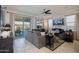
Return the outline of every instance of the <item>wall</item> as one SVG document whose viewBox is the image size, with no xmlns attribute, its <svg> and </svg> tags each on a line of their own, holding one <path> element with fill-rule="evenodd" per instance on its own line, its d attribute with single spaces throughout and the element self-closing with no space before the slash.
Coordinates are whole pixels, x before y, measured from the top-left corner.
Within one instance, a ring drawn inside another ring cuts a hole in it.
<svg viewBox="0 0 79 59">
<path fill-rule="evenodd" d="M 64 25 L 53 25 L 53 20 L 56 20 L 52 18 L 53 19 L 48 19 L 48 26 L 49 30 L 53 29 L 54 28 L 60 28 L 66 30 L 66 19 L 64 17 Z M 57 19 L 58 19 L 58 18 L 57 17 Z"/>
<path fill-rule="evenodd" d="M 36 29 L 36 17 L 31 17 L 31 29 Z"/>
<path fill-rule="evenodd" d="M 60 26 L 56 25 L 58 26 L 53 25 L 53 18 L 48 16 L 49 17 L 45 16 L 44 19 L 44 29 L 49 30 L 51 30 L 53 28 L 60 28 L 66 30 L 66 19 L 64 17 L 64 26 L 62 25 L 58 25 Z M 52 22 L 50 21 L 52 20 Z M 51 25 L 50 23 L 51 22 Z"/>
<path fill-rule="evenodd" d="M 48 27 L 48 21 L 49 17 L 45 16 L 44 19 L 44 29 L 46 30 L 50 29 Z"/>
<path fill-rule="evenodd" d="M 64 25 L 53 25 L 53 28 L 60 28 L 66 30 L 66 19 L 64 17 Z"/>
<path fill-rule="evenodd" d="M 77 36 L 76 35 L 78 41 L 79 39 L 79 14 L 77 14 L 76 21 L 76 34 Z"/>
<path fill-rule="evenodd" d="M 5 19 L 4 17 L 5 22 L 3 23 L 8 24 L 10 23 L 10 13 L 9 13 L 6 11 L 4 11 L 4 15 Z"/>
<path fill-rule="evenodd" d="M 10 19 L 9 17 L 10 21 L 9 22 L 12 28 L 12 32 L 15 39 L 15 31 L 14 33 L 15 29 L 15 23 L 14 25 L 15 21 L 15 14 L 10 13 L 10 17 L 9 15 Z"/>
</svg>

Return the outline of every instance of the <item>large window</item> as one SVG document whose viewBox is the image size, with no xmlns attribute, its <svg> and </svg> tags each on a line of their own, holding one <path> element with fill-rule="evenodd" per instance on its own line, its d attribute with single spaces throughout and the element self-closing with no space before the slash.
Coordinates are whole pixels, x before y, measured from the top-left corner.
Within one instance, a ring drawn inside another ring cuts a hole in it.
<svg viewBox="0 0 79 59">
<path fill-rule="evenodd" d="M 75 31 L 75 17 L 77 16 L 74 15 L 70 15 L 72 16 L 67 16 L 66 19 L 66 24 L 67 28 L 66 26 L 67 30 L 71 29 L 71 30 Z"/>
</svg>

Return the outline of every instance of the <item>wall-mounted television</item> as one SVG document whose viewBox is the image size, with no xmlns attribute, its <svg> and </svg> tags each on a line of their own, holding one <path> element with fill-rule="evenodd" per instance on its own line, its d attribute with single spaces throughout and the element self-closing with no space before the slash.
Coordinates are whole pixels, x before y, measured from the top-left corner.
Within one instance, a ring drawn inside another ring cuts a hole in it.
<svg viewBox="0 0 79 59">
<path fill-rule="evenodd" d="M 64 18 L 60 18 L 58 19 L 54 19 L 53 21 L 53 25 L 64 25 Z"/>
</svg>

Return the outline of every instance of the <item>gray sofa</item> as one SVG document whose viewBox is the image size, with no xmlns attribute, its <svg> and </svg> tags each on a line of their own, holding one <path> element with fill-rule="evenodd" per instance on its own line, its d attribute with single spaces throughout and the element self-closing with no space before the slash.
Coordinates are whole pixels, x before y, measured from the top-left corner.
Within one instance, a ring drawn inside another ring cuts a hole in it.
<svg viewBox="0 0 79 59">
<path fill-rule="evenodd" d="M 26 38 L 27 37 L 26 39 L 34 45 L 39 48 L 41 48 L 45 46 L 45 37 L 42 35 L 41 34 L 39 31 L 35 31 L 31 32 L 33 31 L 28 31 L 27 34 Z"/>
</svg>

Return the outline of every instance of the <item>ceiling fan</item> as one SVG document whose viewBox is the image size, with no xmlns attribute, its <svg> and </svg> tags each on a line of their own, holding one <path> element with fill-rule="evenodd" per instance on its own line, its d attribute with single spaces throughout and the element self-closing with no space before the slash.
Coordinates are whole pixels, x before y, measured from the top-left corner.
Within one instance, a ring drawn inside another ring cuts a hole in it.
<svg viewBox="0 0 79 59">
<path fill-rule="evenodd" d="M 47 9 L 43 9 L 43 13 L 41 14 L 52 14 L 50 9 L 46 10 Z"/>
</svg>

